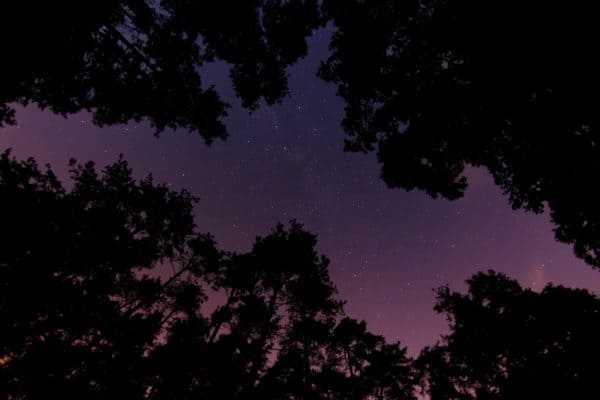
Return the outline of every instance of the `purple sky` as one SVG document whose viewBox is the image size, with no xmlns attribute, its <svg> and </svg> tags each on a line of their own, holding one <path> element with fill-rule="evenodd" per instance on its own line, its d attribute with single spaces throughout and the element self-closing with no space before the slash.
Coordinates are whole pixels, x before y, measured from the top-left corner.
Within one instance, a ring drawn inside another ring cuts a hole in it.
<svg viewBox="0 0 600 400">
<path fill-rule="evenodd" d="M 387 189 L 379 177 L 379 168 L 373 155 L 342 153 L 344 135 L 340 126 L 344 106 L 332 87 L 313 76 L 319 61 L 326 53 L 327 37 L 318 34 L 311 41 L 311 55 L 291 70 L 290 84 L 293 94 L 279 106 L 263 108 L 251 115 L 241 109 L 225 79 L 227 71 L 223 65 L 211 65 L 205 73 L 233 107 L 227 123 L 232 136 L 225 142 L 218 142 L 208 149 L 199 136 L 180 132 L 166 132 L 157 140 L 146 124 L 100 128 L 93 126 L 87 114 L 81 114 L 65 119 L 31 107 L 18 112 L 19 126 L 0 129 L 0 149 L 11 147 L 17 157 L 35 156 L 41 164 L 49 162 L 63 178 L 70 156 L 82 161 L 93 160 L 102 165 L 113 162 L 121 152 L 140 177 L 152 172 L 158 181 L 168 182 L 174 188 L 187 188 L 202 199 L 196 209 L 201 230 L 213 232 L 224 249 L 248 250 L 256 235 L 264 235 L 278 222 L 294 218 L 319 235 L 319 250 L 332 259 L 331 274 L 347 304 L 346 310 L 350 316 L 367 320 L 371 329 L 391 340 L 401 340 L 413 355 L 424 345 L 433 343 L 446 326 L 444 318 L 433 313 L 434 287 L 447 284 L 456 289 L 463 289 L 465 279 L 478 270 L 495 269 L 518 279 L 522 285 L 539 288 L 547 282 L 588 288 L 600 293 L 600 274 L 574 257 L 570 246 L 555 242 L 548 216 L 513 211 L 485 170 L 469 170 L 470 185 L 465 198 L 451 203 L 445 200 L 433 200 L 422 193 Z"/>
</svg>

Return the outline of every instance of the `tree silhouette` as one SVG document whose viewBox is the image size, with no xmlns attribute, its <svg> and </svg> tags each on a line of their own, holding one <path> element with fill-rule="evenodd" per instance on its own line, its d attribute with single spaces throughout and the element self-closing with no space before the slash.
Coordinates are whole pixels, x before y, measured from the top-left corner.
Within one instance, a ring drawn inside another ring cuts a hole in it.
<svg viewBox="0 0 600 400">
<path fill-rule="evenodd" d="M 186 191 L 176 192 L 147 178 L 136 182 L 126 162 L 121 159 L 99 172 L 92 163 L 81 165 L 71 161 L 72 183 L 66 189 L 48 167 L 42 171 L 33 159 L 17 162 L 7 150 L 0 157 L 0 217 L 4 224 L 0 237 L 0 397 L 17 400 L 130 398 L 135 399 L 359 399 L 413 399 L 415 376 L 412 361 L 398 344 L 388 345 L 381 337 L 368 333 L 365 324 L 344 317 L 342 303 L 328 273 L 329 260 L 315 251 L 316 237 L 294 221 L 288 228 L 280 223 L 266 237 L 257 237 L 252 249 L 244 254 L 219 250 L 211 235 L 198 233 L 192 213 L 195 198 Z M 343 349 L 346 359 L 337 357 Z"/>
<path fill-rule="evenodd" d="M 84 110 L 93 112 L 94 122 L 101 125 L 148 119 L 158 133 L 167 128 L 182 128 L 200 133 L 208 143 L 217 138 L 225 138 L 226 131 L 222 121 L 228 106 L 220 99 L 213 88 L 203 86 L 201 68 L 207 63 L 218 60 L 231 64 L 230 77 L 237 94 L 247 108 L 255 108 L 261 99 L 272 105 L 288 92 L 286 68 L 307 52 L 306 37 L 321 23 L 316 0 L 230 0 L 214 2 L 198 2 L 186 0 L 132 0 L 124 1 L 110 0 L 75 4 L 71 2 L 5 2 L 0 9 L 5 20 L 0 29 L 0 43 L 7 59 L 0 68 L 0 125 L 15 122 L 12 102 L 24 105 L 33 103 L 63 116 Z"/>
<path fill-rule="evenodd" d="M 322 378 L 322 391 L 330 391 L 332 399 L 349 399 L 409 400 L 414 399 L 415 371 L 412 364 L 412 360 L 406 355 L 406 349 L 401 347 L 399 343 L 387 344 L 382 336 L 375 335 L 367 331 L 365 321 L 359 322 L 349 318 L 343 318 L 336 327 L 329 345 L 325 372 Z"/>
<path fill-rule="evenodd" d="M 590 4 L 578 1 L 567 6 L 542 2 L 437 0 L 415 1 L 371 0 L 236 0 L 204 2 L 185 0 L 87 1 L 85 5 L 57 2 L 40 4 L 29 1 L 5 2 L 0 9 L 8 21 L 0 29 L 0 42 L 9 61 L 0 65 L 0 125 L 15 122 L 13 104 L 34 104 L 65 116 L 84 109 L 93 113 L 95 123 L 102 125 L 149 119 L 158 133 L 169 127 L 199 132 L 208 143 L 228 135 L 222 121 L 228 107 L 212 88 L 202 84 L 202 67 L 215 60 L 229 64 L 232 84 L 244 107 L 255 109 L 261 100 L 271 105 L 287 93 L 287 68 L 307 53 L 306 38 L 318 27 L 332 21 L 331 55 L 321 66 L 320 77 L 335 84 L 346 103 L 345 129 L 350 136 L 346 148 L 355 151 L 376 151 L 382 166 L 382 177 L 390 187 L 425 190 L 429 195 L 455 199 L 463 195 L 468 183 L 463 172 L 467 166 L 486 167 L 509 197 L 511 206 L 541 213 L 547 206 L 555 226 L 556 239 L 573 245 L 576 255 L 595 267 L 600 267 L 600 224 L 599 193 L 595 188 L 599 170 L 598 95 L 600 87 L 594 50 L 599 36 Z"/>
<path fill-rule="evenodd" d="M 188 192 L 174 192 L 148 178 L 138 183 L 132 179 L 126 163 L 122 160 L 108 167 L 99 176 L 92 163 L 77 165 L 72 163 L 72 188 L 66 191 L 50 170 L 41 171 L 32 159 L 22 162 L 12 159 L 6 151 L 0 158 L 0 211 L 3 227 L 0 239 L 0 321 L 0 397 L 16 399 L 143 397 L 147 381 L 148 353 L 159 336 L 175 317 L 193 319 L 203 297 L 202 288 L 194 283 L 206 264 L 213 261 L 215 251 L 210 236 L 193 236 L 199 250 L 191 256 L 186 256 L 187 244 L 194 234 L 194 224 L 191 212 L 194 199 Z M 178 270 L 166 280 L 151 276 L 164 260 L 180 260 Z"/>
<path fill-rule="evenodd" d="M 517 282 L 499 273 L 489 272 L 476 274 L 468 281 L 469 287 L 467 294 L 452 292 L 446 287 L 439 289 L 436 310 L 447 315 L 450 325 L 450 332 L 440 344 L 423 350 L 418 363 L 423 375 L 424 386 L 431 399 L 547 399 L 586 398 L 597 391 L 597 377 L 600 371 L 597 361 L 600 353 L 597 337 L 600 330 L 600 300 L 585 290 L 548 285 L 539 293 L 521 287 Z"/>
<path fill-rule="evenodd" d="M 348 134 L 347 149 L 355 151 L 376 151 L 382 166 L 382 178 L 391 187 L 424 190 L 433 197 L 442 196 L 452 200 L 462 196 L 468 183 L 463 173 L 466 166 L 482 166 L 489 170 L 497 183 L 509 196 L 512 207 L 541 212 L 547 205 L 555 226 L 557 240 L 573 244 L 576 254 L 595 267 L 600 266 L 600 210 L 597 206 L 600 198 L 594 184 L 599 179 L 600 137 L 598 127 L 600 80 L 597 71 L 598 26 L 590 5 L 579 1 L 566 5 L 535 1 L 488 1 L 436 0 L 414 1 L 370 0 L 325 0 L 326 19 L 332 19 L 335 27 L 331 44 L 332 54 L 322 66 L 320 76 L 338 85 L 338 93 L 346 101 L 346 114 L 343 125 Z"/>
</svg>

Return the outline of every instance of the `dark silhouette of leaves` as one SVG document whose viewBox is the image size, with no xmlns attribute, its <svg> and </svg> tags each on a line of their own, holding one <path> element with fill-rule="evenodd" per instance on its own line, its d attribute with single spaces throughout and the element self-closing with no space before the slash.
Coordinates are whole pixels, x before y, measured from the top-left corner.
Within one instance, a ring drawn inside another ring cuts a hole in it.
<svg viewBox="0 0 600 400">
<path fill-rule="evenodd" d="M 320 76 L 338 85 L 338 93 L 346 102 L 345 128 L 348 134 L 347 149 L 355 151 L 376 151 L 382 166 L 382 178 L 391 187 L 424 190 L 433 197 L 442 196 L 452 200 L 462 196 L 468 184 L 463 170 L 468 166 L 485 167 L 508 196 L 513 207 L 539 212 L 547 207 L 556 226 L 555 233 L 559 241 L 573 244 L 576 255 L 595 267 L 600 266 L 600 210 L 597 206 L 600 199 L 594 183 L 599 178 L 600 138 L 598 127 L 600 82 L 597 70 L 598 25 L 594 22 L 595 14 L 586 2 L 574 2 L 567 5 L 547 2 L 434 0 L 421 1 L 361 0 L 325 0 L 326 19 L 333 19 L 335 28 L 331 44 L 332 54 L 322 66 Z"/>
<path fill-rule="evenodd" d="M 147 355 L 168 322 L 166 317 L 175 313 L 192 318 L 205 296 L 197 284 L 191 291 L 189 287 L 204 266 L 201 252 L 189 257 L 167 281 L 151 275 L 165 259 L 179 259 L 185 255 L 186 241 L 191 239 L 195 228 L 191 212 L 194 199 L 188 192 L 173 192 L 165 186 L 153 184 L 151 177 L 136 183 L 126 163 L 121 159 L 98 174 L 92 163 L 81 165 L 72 162 L 72 188 L 66 191 L 50 170 L 41 171 L 33 159 L 18 163 L 6 152 L 0 156 L 0 217 L 3 222 L 0 253 L 0 361 L 0 397 L 16 399 L 142 397 L 147 381 Z"/>
<path fill-rule="evenodd" d="M 594 267 L 600 267 L 600 193 L 595 187 L 599 169 L 598 96 L 600 86 L 595 50 L 599 33 L 590 4 L 579 1 L 566 5 L 543 2 L 436 0 L 415 1 L 369 0 L 230 0 L 203 2 L 187 0 L 111 0 L 72 4 L 68 2 L 6 2 L 2 5 L 1 44 L 8 59 L 0 67 L 0 124 L 15 123 L 13 105 L 32 103 L 64 116 L 83 110 L 91 111 L 98 125 L 149 119 L 158 133 L 170 127 L 199 132 L 208 143 L 228 135 L 222 120 L 228 108 L 213 88 L 202 84 L 202 67 L 216 60 L 229 66 L 231 82 L 243 105 L 252 111 L 262 102 L 272 105 L 288 93 L 287 68 L 307 53 L 306 40 L 315 29 L 332 21 L 331 53 L 320 69 L 319 76 L 337 85 L 339 94 L 346 102 L 345 130 L 349 135 L 346 148 L 355 151 L 377 151 L 384 180 L 390 187 L 423 190 L 433 197 L 461 198 L 467 186 L 465 167 L 485 167 L 509 197 L 511 206 L 537 212 L 549 209 L 557 240 L 574 245 L 575 254 Z"/>
<path fill-rule="evenodd" d="M 227 136 L 222 120 L 229 106 L 219 98 L 214 88 L 203 86 L 201 68 L 208 63 L 219 59 L 231 65 L 230 76 L 236 92 L 246 107 L 254 110 L 261 99 L 271 105 L 288 93 L 286 68 L 307 53 L 306 37 L 321 23 L 316 0 L 235 0 L 204 2 L 185 0 L 111 0 L 81 3 L 20 1 L 4 3 L 0 9 L 4 18 L 0 30 L 0 42 L 7 59 L 0 68 L 0 125 L 15 122 L 12 104 L 35 104 L 64 116 L 83 110 L 91 111 L 97 124 L 101 125 L 148 119 L 158 133 L 167 128 L 183 128 L 189 131 L 198 131 L 207 142 Z"/>
<path fill-rule="evenodd" d="M 446 286 L 438 290 L 437 311 L 446 314 L 450 323 L 450 333 L 440 344 L 424 350 L 419 360 L 426 389 L 432 400 L 445 399 L 555 399 L 587 397 L 596 391 L 600 348 L 596 339 L 600 330 L 600 300 L 588 291 L 549 284 L 539 293 L 523 288 L 514 280 L 491 271 L 477 274 L 470 279 L 468 293 L 464 294 L 450 291 Z"/>
<path fill-rule="evenodd" d="M 130 398 L 135 399 L 327 399 L 332 398 L 365 399 L 413 399 L 415 373 L 404 349 L 366 331 L 366 325 L 344 317 L 342 306 L 328 272 L 329 260 L 316 252 L 317 238 L 293 220 L 288 228 L 280 223 L 267 236 L 258 237 L 248 253 L 235 253 L 219 250 L 212 235 L 198 233 L 193 216 L 194 197 L 186 191 L 175 192 L 149 178 L 135 181 L 126 162 L 121 159 L 99 172 L 92 163 L 71 162 L 71 185 L 65 189 L 49 168 L 41 170 L 33 159 L 19 162 L 6 151 L 0 157 L 0 218 L 3 222 L 0 241 L 0 397 L 17 400 Z M 335 354 L 342 348 L 352 358 L 343 362 Z"/>
</svg>

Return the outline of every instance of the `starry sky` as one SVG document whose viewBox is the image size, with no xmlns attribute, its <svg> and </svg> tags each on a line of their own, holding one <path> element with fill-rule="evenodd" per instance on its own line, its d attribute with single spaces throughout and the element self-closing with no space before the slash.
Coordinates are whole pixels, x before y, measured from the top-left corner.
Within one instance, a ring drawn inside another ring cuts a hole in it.
<svg viewBox="0 0 600 400">
<path fill-rule="evenodd" d="M 539 289 L 548 282 L 587 288 L 600 294 L 600 274 L 573 256 L 571 246 L 555 242 L 549 217 L 511 210 L 505 197 L 482 168 L 467 171 L 470 183 L 465 197 L 457 201 L 433 200 L 423 193 L 388 189 L 379 178 L 379 167 L 373 154 L 355 154 L 342 152 L 344 134 L 340 127 L 344 104 L 335 94 L 335 88 L 314 77 L 320 61 L 327 55 L 328 32 L 320 30 L 310 41 L 310 55 L 290 70 L 291 95 L 276 106 L 264 107 L 251 114 L 241 108 L 227 80 L 227 65 L 217 63 L 207 66 L 204 73 L 206 84 L 215 84 L 222 97 L 233 105 L 226 123 L 232 137 L 207 147 L 199 136 L 182 132 L 166 132 L 157 140 L 147 123 L 99 128 L 91 124 L 89 115 L 82 113 L 65 119 L 32 107 L 18 110 L 18 126 L 0 129 L 0 149 L 11 147 L 16 157 L 35 156 L 40 163 L 50 163 L 59 176 L 66 177 L 68 158 L 74 157 L 81 161 L 94 160 L 100 165 L 111 163 L 122 153 L 139 177 L 152 173 L 157 181 L 166 182 L 174 189 L 186 188 L 201 198 L 196 210 L 199 229 L 213 233 L 223 248 L 243 251 L 249 249 L 256 235 L 265 235 L 278 222 L 296 219 L 319 236 L 318 250 L 331 258 L 331 274 L 350 316 L 366 320 L 371 330 L 384 335 L 391 341 L 400 340 L 414 356 L 423 346 L 434 343 L 446 329 L 445 317 L 434 314 L 434 288 L 446 284 L 459 291 L 465 288 L 464 280 L 478 270 L 495 269 L 519 280 L 523 286 Z"/>
</svg>

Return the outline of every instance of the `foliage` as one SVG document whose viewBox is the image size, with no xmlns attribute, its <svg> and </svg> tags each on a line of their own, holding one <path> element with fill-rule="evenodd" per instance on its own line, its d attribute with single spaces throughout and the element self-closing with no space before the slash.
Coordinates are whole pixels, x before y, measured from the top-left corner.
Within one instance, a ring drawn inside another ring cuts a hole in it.
<svg viewBox="0 0 600 400">
<path fill-rule="evenodd" d="M 474 275 L 468 282 L 469 288 L 466 294 L 450 291 L 448 287 L 438 289 L 437 311 L 446 314 L 450 323 L 450 333 L 442 342 L 423 351 L 417 364 L 422 373 L 423 386 L 432 400 L 451 399 L 548 399 L 585 398 L 596 392 L 597 378 L 600 369 L 597 362 L 600 352 L 597 337 L 600 332 L 600 299 L 585 290 L 568 288 L 549 284 L 539 293 L 523 288 L 515 281 L 503 275 L 491 271 Z"/>
<path fill-rule="evenodd" d="M 102 125 L 149 119 L 158 134 L 166 128 L 180 128 L 199 132 L 208 143 L 227 134 L 222 120 L 229 106 L 219 98 L 214 88 L 202 84 L 202 69 L 208 62 L 221 61 L 231 64 L 230 79 L 244 106 L 254 110 L 261 99 L 271 105 L 287 94 L 287 67 L 307 52 L 306 38 L 321 23 L 316 0 L 235 0 L 198 2 L 189 0 L 96 0 L 83 3 L 67 2 L 3 2 L 0 10 L 8 21 L 0 26 L 0 44 L 9 62 L 4 62 L 0 68 L 0 125 L 15 122 L 13 103 L 25 105 L 32 103 L 64 116 L 84 110 L 93 112 L 95 123 Z"/>
<path fill-rule="evenodd" d="M 99 173 L 91 162 L 81 166 L 72 160 L 72 186 L 67 190 L 49 169 L 41 170 L 32 158 L 19 163 L 6 152 L 0 156 L 0 218 L 4 224 L 0 240 L 0 397 L 17 400 L 89 398 L 202 399 L 326 399 L 351 387 L 357 388 L 343 398 L 413 399 L 414 378 L 410 360 L 403 349 L 367 332 L 364 324 L 344 317 L 342 306 L 328 272 L 329 261 L 315 251 L 316 237 L 294 221 L 288 228 L 279 223 L 268 236 L 258 237 L 249 253 L 233 253 L 220 250 L 211 235 L 198 233 L 193 218 L 194 197 L 185 191 L 176 192 L 147 178 L 135 181 L 127 164 L 122 158 Z M 338 360 L 335 350 L 343 347 L 350 359 Z"/>
</svg>

